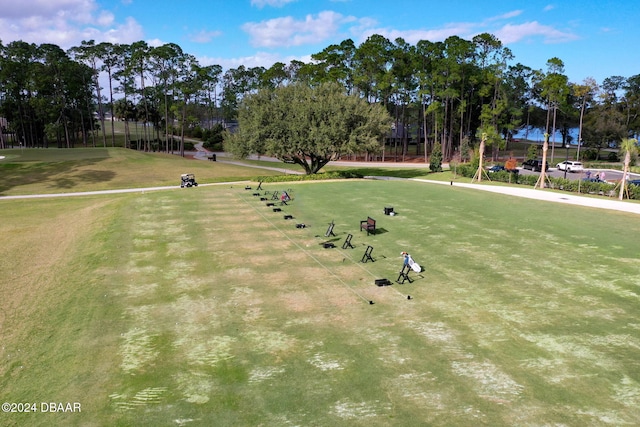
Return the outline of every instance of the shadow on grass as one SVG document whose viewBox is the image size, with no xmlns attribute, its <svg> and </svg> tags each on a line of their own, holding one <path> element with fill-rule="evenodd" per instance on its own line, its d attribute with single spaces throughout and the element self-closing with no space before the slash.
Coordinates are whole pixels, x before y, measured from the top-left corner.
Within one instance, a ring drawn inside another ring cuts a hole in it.
<svg viewBox="0 0 640 427">
<path fill-rule="evenodd" d="M 376 228 L 375 231 L 370 231 L 369 234 L 373 235 L 377 235 L 384 234 L 388 232 L 388 230 L 384 228 Z"/>
<path fill-rule="evenodd" d="M 56 179 L 49 188 L 64 189 L 72 189 L 77 186 L 84 183 L 97 183 L 106 182 L 111 180 L 117 175 L 111 171 L 87 170 L 71 177 L 66 177 L 62 179 Z"/>
<path fill-rule="evenodd" d="M 0 182 L 0 195 L 4 195 L 9 190 L 23 186 L 48 183 L 47 188 L 54 188 L 70 190 L 87 183 L 91 183 L 106 182 L 112 180 L 116 175 L 113 171 L 93 170 L 77 170 L 80 168 L 94 165 L 105 159 L 89 159 L 81 161 L 39 162 L 0 163 L 0 173 L 3 178 Z"/>
<path fill-rule="evenodd" d="M 319 243 L 321 244 L 325 243 L 335 243 L 341 240 L 341 238 L 339 237 L 335 237 L 337 238 L 328 239 L 323 242 Z"/>
</svg>

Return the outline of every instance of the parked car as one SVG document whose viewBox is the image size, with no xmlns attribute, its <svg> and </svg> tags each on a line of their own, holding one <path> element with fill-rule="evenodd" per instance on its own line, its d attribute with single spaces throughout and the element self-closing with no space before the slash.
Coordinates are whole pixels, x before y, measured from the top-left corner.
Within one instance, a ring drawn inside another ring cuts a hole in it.
<svg viewBox="0 0 640 427">
<path fill-rule="evenodd" d="M 583 170 L 583 166 L 581 162 L 575 161 L 563 161 L 565 162 L 558 163 L 556 166 L 558 170 L 560 170 L 570 172 L 582 172 Z"/>
<path fill-rule="evenodd" d="M 631 180 L 627 181 L 629 185 L 630 184 L 640 186 L 640 179 L 633 179 L 635 180 Z"/>
<path fill-rule="evenodd" d="M 534 159 L 528 159 L 530 160 L 525 160 L 522 165 L 523 169 L 529 169 L 535 172 L 537 171 L 538 172 L 542 171 L 542 160 Z M 549 170 L 549 166 L 547 162 L 545 165 L 545 171 Z"/>
<path fill-rule="evenodd" d="M 488 172 L 491 173 L 503 171 L 505 170 L 505 167 L 500 165 L 495 165 L 488 168 Z"/>
</svg>

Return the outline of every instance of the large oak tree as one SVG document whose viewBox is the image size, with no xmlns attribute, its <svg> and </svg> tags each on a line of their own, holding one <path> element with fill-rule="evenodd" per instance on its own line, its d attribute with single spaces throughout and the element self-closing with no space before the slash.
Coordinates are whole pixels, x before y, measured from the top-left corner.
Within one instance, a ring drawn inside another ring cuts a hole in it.
<svg viewBox="0 0 640 427">
<path fill-rule="evenodd" d="M 225 150 L 244 158 L 251 154 L 269 155 L 285 161 L 291 161 L 302 166 L 308 174 L 316 173 L 329 162 L 347 154 L 381 152 L 383 139 L 390 130 L 391 118 L 383 106 L 369 103 L 364 99 L 355 95 L 347 95 L 344 87 L 335 83 L 327 83 L 314 87 L 303 84 L 296 84 L 270 89 L 261 90 L 244 98 L 238 113 L 239 130 L 234 135 L 229 134 L 225 142 Z"/>
</svg>

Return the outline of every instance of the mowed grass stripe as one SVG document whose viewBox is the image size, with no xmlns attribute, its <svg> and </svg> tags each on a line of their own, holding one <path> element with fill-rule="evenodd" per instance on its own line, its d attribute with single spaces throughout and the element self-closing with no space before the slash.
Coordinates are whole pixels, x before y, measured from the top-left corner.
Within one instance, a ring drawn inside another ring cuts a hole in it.
<svg viewBox="0 0 640 427">
<path fill-rule="evenodd" d="M 304 232 L 298 232 L 297 236 L 293 237 L 288 233 L 293 231 L 293 227 L 294 222 L 291 220 L 283 225 L 278 225 L 276 221 L 281 222 L 285 215 L 274 209 L 281 209 L 288 210 L 283 206 L 290 206 L 280 203 L 276 203 L 280 208 L 270 209 L 279 215 L 272 219 L 264 213 L 264 209 L 262 212 L 257 208 L 254 202 L 254 207 L 261 217 L 280 233 L 280 237 L 292 243 L 299 254 L 304 254 L 324 269 L 334 280 L 343 285 L 349 290 L 358 298 L 367 303 L 372 303 L 372 301 L 367 299 L 360 293 L 341 278 L 341 275 L 336 273 L 336 270 L 344 269 L 354 270 L 350 264 L 345 268 L 344 264 L 347 259 L 352 263 L 355 261 L 345 252 L 341 251 L 335 243 L 333 247 L 323 249 L 335 249 L 329 252 L 325 251 L 324 252 L 315 254 L 307 248 L 315 244 L 333 243 L 338 240 L 333 238 L 331 235 L 327 236 L 325 231 L 324 239 L 319 242 L 308 239 L 299 243 L 297 241 Z M 336 256 L 329 253 L 336 252 L 342 256 L 342 261 L 343 265 L 339 267 L 330 268 L 324 263 L 328 261 L 335 265 Z M 281 193 L 287 190 L 273 190 Z M 260 193 L 253 193 L 253 197 Z M 371 273 L 361 266 L 367 273 Z M 263 205 L 269 207 L 266 202 Z M 285 231 L 285 226 L 288 231 L 290 232 Z M 324 236 L 315 236 L 321 238 Z"/>
<path fill-rule="evenodd" d="M 483 307 L 492 300 L 500 300 L 505 290 L 514 296 L 493 304 L 506 307 L 520 300 L 526 302 L 535 301 L 550 291 L 550 299 L 535 303 L 540 306 L 540 312 L 528 318 L 524 316 L 518 317 L 518 312 L 512 313 L 512 309 L 497 308 L 492 310 L 507 322 L 535 324 L 546 324 L 548 313 L 557 317 L 555 327 L 563 325 L 562 319 L 573 314 L 579 316 L 581 300 L 572 298 L 567 301 L 565 296 L 590 286 L 589 280 L 580 280 L 584 271 L 591 271 L 593 277 L 598 276 L 596 283 L 611 281 L 606 273 L 589 267 L 599 259 L 598 252 L 612 252 L 623 256 L 622 263 L 626 262 L 627 257 L 626 250 L 637 253 L 638 247 L 633 242 L 633 236 L 622 235 L 627 226 L 637 231 L 637 224 L 632 216 L 625 216 L 611 231 L 604 231 L 610 224 L 604 222 L 620 220 L 618 216 L 606 216 L 607 220 L 603 220 L 598 211 L 579 209 L 557 209 L 549 204 L 524 203 L 528 209 L 542 212 L 540 216 L 509 217 L 509 211 L 523 203 L 504 199 L 504 203 L 493 207 L 496 226 L 505 228 L 491 228 L 479 222 L 475 231 L 473 215 L 481 217 L 486 214 L 480 205 L 469 211 L 470 219 L 456 218 L 456 222 L 469 223 L 468 227 L 456 236 L 452 234 L 450 246 L 459 252 L 463 248 L 462 255 L 452 256 L 459 265 L 448 263 L 443 259 L 433 265 L 436 270 L 446 266 L 454 273 L 443 277 L 443 284 L 460 292 L 466 292 L 465 287 L 472 295 L 471 306 Z M 616 278 L 614 282 L 623 282 L 636 289 L 638 285 L 637 276 L 625 274 L 626 268 L 616 265 L 621 261 L 609 254 L 605 258 L 611 269 L 627 279 Z M 482 297 L 485 273 L 494 271 L 498 259 L 517 261 L 509 262 L 511 270 L 500 267 L 499 276 L 489 278 L 492 287 L 488 288 L 486 296 Z M 443 206 L 439 205 L 435 210 L 425 209 L 421 221 L 430 221 L 430 214 L 437 216 L 443 214 L 437 210 Z M 508 234 L 509 238 L 501 241 L 487 240 L 485 234 Z M 589 227 L 591 223 L 604 230 L 594 234 L 587 228 L 582 233 L 573 231 L 581 227 Z M 515 267 L 531 270 L 533 277 L 523 280 Z M 568 224 L 561 224 L 569 213 L 579 219 Z M 499 330 L 502 335 L 501 340 L 507 341 L 513 337 L 512 333 Z M 452 253 L 446 245 L 437 247 L 437 252 Z M 332 208 L 345 201 L 337 196 L 332 201 Z M 602 247 L 584 242 L 598 239 L 602 243 Z M 561 239 L 566 230 L 572 238 L 565 242 Z M 351 194 L 351 192 L 334 188 L 335 194 Z M 378 208 L 391 200 L 379 198 Z M 551 227 L 560 229 L 553 234 L 544 232 Z M 463 209 L 464 199 L 460 207 L 450 206 L 451 210 Z M 619 237 L 619 241 L 611 245 L 609 239 Z M 456 307 L 447 305 L 446 309 L 457 311 Z M 583 223 L 579 220 L 587 216 L 592 217 Z M 468 310 L 463 299 L 461 310 Z M 629 297 L 636 299 L 637 293 L 629 293 Z M 536 272 L 536 258 L 541 260 Z M 459 297 L 453 296 L 455 303 L 460 303 Z M 351 190 L 357 192 L 357 185 L 353 185 Z M 452 230 L 460 225 L 451 223 Z M 497 289 L 494 284 L 498 279 L 500 285 Z M 531 311 L 525 305 L 523 313 Z M 414 229 L 419 229 L 421 224 L 415 224 Z M 469 193 L 469 199 L 473 200 L 474 195 Z M 444 222 L 439 225 L 446 227 L 448 223 Z M 627 343 L 631 348 L 636 346 L 632 343 Z M 408 197 L 399 202 L 412 200 Z M 501 248 L 496 255 L 492 252 Z M 439 197 L 437 193 L 428 195 Z M 528 228 L 532 222 L 538 223 Z M 637 271 L 636 265 L 631 271 Z M 469 266 L 471 271 L 464 271 Z"/>
<path fill-rule="evenodd" d="M 465 359 L 473 359 L 474 355 L 462 347 L 454 345 L 450 350 L 446 350 L 442 357 L 455 359 L 460 358 L 464 361 L 452 363 L 448 369 L 452 370 L 457 377 L 461 377 L 473 382 L 480 384 L 469 389 L 502 405 L 511 398 L 518 396 L 523 386 L 500 370 L 495 364 L 487 361 L 479 362 L 464 362 Z M 340 401 L 335 404 L 334 413 L 347 419 L 363 416 L 367 418 L 377 412 L 368 407 L 371 405 L 360 402 Z M 312 354 L 309 363 L 321 370 L 331 371 L 333 370 L 340 371 L 342 364 L 340 360 L 322 352 Z M 261 299 L 256 297 L 254 288 L 239 290 L 234 299 L 235 303 L 249 297 L 255 303 L 260 303 Z M 283 279 L 283 271 L 269 274 L 267 271 L 266 276 L 274 280 Z M 267 233 L 261 225 L 259 234 L 268 241 L 277 237 Z M 274 260 L 270 267 L 286 269 L 281 262 Z M 263 253 L 265 245 L 257 245 L 258 252 Z M 274 247 L 273 239 L 272 243 L 265 247 Z M 276 372 L 280 371 L 276 368 L 270 368 Z M 225 348 L 221 343 L 217 343 L 220 347 Z M 245 231 L 251 227 L 243 227 Z M 526 337 L 530 340 L 536 337 Z M 535 350 L 528 352 L 535 354 Z M 282 248 L 276 247 L 276 251 Z M 486 299 L 492 297 L 487 295 Z M 468 257 L 470 253 L 465 253 Z M 254 309 L 254 319 L 256 314 Z"/>
<path fill-rule="evenodd" d="M 470 190 L 408 182 L 347 181 L 327 183 L 267 184 L 267 189 L 293 188 L 294 201 L 277 214 L 241 187 L 222 186 L 119 197 L 103 232 L 89 239 L 77 262 L 89 261 L 95 284 L 89 292 L 108 302 L 100 313 L 79 304 L 74 318 L 93 312 L 95 328 L 91 354 L 101 368 L 102 391 L 91 399 L 100 424 L 121 425 L 227 425 L 601 425 L 637 425 L 640 394 L 638 371 L 640 327 L 637 317 L 639 247 L 634 241 L 640 226 L 634 216 L 484 194 Z M 373 277 L 397 278 L 402 250 L 408 250 L 426 269 L 413 283 L 380 288 L 373 285 Z M 337 246 L 352 232 L 356 250 L 322 249 L 327 223 L 334 219 Z M 4 376 L 2 386 L 16 394 L 28 382 L 44 381 L 27 372 L 19 382 Z M 358 223 L 368 215 L 375 217 L 382 232 L 369 237 L 358 230 Z M 50 322 L 61 322 L 69 308 L 51 299 Z M 368 244 L 374 246 L 375 263 L 358 263 Z M 69 382 L 75 373 L 71 369 L 44 378 Z M 341 281 L 377 303 L 372 306 L 355 297 Z M 80 352 L 69 351 L 64 367 L 84 359 Z M 52 340 L 78 347 L 73 337 L 53 334 Z M 399 215 L 385 218 L 382 208 L 392 205 Z M 304 222 L 310 227 L 296 230 L 294 222 Z M 288 212 L 296 218 L 293 222 L 282 219 Z M 80 271 L 69 276 L 80 282 Z"/>
<path fill-rule="evenodd" d="M 291 244 L 265 222 L 256 221 L 255 217 L 232 203 L 225 192 L 212 199 L 203 198 L 199 203 L 204 203 L 203 209 L 186 209 L 181 199 L 180 217 L 199 226 L 211 222 L 197 219 L 191 212 L 211 212 L 207 203 L 224 204 L 227 209 L 212 214 L 217 228 L 226 231 L 207 234 L 207 226 L 189 235 L 205 236 L 210 260 L 207 264 L 210 269 L 221 270 L 220 276 L 216 275 L 207 285 L 216 288 L 216 294 L 224 294 L 225 289 L 234 290 L 231 295 L 205 299 L 201 296 L 198 301 L 211 304 L 212 312 L 216 313 L 215 307 L 221 305 L 213 299 L 226 299 L 222 311 L 248 311 L 243 317 L 244 321 L 259 320 L 261 314 L 259 309 L 251 309 L 253 305 L 259 306 L 263 298 L 260 294 L 260 288 L 272 285 L 273 281 L 282 282 L 287 262 L 296 261 L 285 255 L 283 260 L 278 260 Z M 181 337 L 174 342 L 175 349 L 184 352 L 182 359 L 190 366 L 192 376 L 198 377 L 200 386 L 196 389 L 210 391 L 212 386 L 206 379 L 206 373 L 199 370 L 219 364 L 232 357 L 230 350 L 233 345 L 238 346 L 238 337 L 229 335 L 219 335 L 212 337 L 202 335 L 203 331 L 212 332 L 210 328 L 204 327 L 197 321 L 193 322 L 170 313 L 176 307 L 171 307 L 162 313 L 163 318 L 171 317 L 179 326 L 175 335 Z M 280 332 L 267 330 L 259 333 L 252 331 L 246 336 L 259 347 L 265 347 L 267 352 L 274 352 L 292 340 Z M 153 317 L 149 313 L 162 308 L 147 305 L 132 308 L 132 320 L 138 325 L 131 330 L 147 332 L 150 327 L 148 319 Z M 152 361 L 158 355 L 142 349 L 157 337 L 150 332 L 146 341 L 138 340 L 139 345 L 135 354 L 150 360 L 143 360 L 143 365 Z M 275 252 L 280 255 L 272 255 L 272 262 L 265 262 L 265 270 L 257 274 L 253 271 L 255 267 L 251 261 L 254 255 L 262 255 Z M 112 396 L 117 396 L 116 405 L 119 409 L 129 409 L 136 394 L 114 392 Z M 317 268 L 303 268 L 295 282 L 314 282 L 308 278 L 322 276 L 322 270 Z M 189 395 L 187 401 L 203 402 L 206 398 L 184 385 L 184 377 L 180 377 L 182 386 Z M 194 298 L 180 297 L 180 314 L 190 310 L 185 309 L 195 303 Z M 169 273 L 169 277 L 187 280 L 188 275 L 193 282 L 193 271 L 199 268 L 193 265 L 182 278 L 179 273 Z M 156 203 L 154 209 L 164 213 L 176 212 L 176 209 L 168 209 L 166 205 Z M 262 242 L 243 244 L 243 233 L 248 235 L 250 241 L 256 241 L 256 235 L 260 235 Z M 183 246 L 190 249 L 188 253 L 198 252 L 190 247 L 194 239 L 183 241 Z M 145 388 L 141 384 L 137 391 L 160 387 L 147 383 Z M 142 268 L 143 273 L 155 274 L 155 270 L 143 269 L 136 260 L 136 268 Z M 256 282 L 254 286 L 235 286 L 234 283 Z M 163 243 L 159 239 L 154 243 L 154 247 L 162 247 Z M 239 217 L 243 226 L 236 227 Z M 170 229 L 181 228 L 172 223 Z M 318 286 L 324 286 L 324 280 L 320 280 Z M 129 398 L 125 404 L 121 402 L 125 397 Z M 200 318 L 211 320 L 211 315 Z M 170 238 L 174 237 L 172 233 L 168 233 Z M 203 292 L 201 288 L 194 293 Z M 144 226 L 141 231 L 146 235 Z M 167 234 L 159 231 L 160 236 Z"/>
</svg>

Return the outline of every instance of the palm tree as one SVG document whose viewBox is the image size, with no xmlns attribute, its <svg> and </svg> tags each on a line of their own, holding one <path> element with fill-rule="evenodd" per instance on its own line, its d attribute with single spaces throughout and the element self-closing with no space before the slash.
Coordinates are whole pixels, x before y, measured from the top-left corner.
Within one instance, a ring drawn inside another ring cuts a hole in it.
<svg viewBox="0 0 640 427">
<path fill-rule="evenodd" d="M 582 142 L 582 134 L 584 117 L 587 105 L 594 100 L 593 98 L 598 88 L 596 81 L 591 77 L 589 77 L 584 80 L 584 84 L 574 86 L 574 94 L 580 102 L 580 115 L 579 122 L 578 145 L 576 160 L 580 161 L 580 150 Z"/>
<path fill-rule="evenodd" d="M 540 175 L 533 189 L 541 188 L 541 189 L 545 188 L 546 178 L 546 173 L 547 155 L 549 143 L 549 134 L 545 132 L 544 137 L 543 150 L 541 170 Z"/>
<path fill-rule="evenodd" d="M 475 175 L 473 176 L 472 182 L 477 179 L 480 183 L 482 180 L 482 174 L 486 174 L 483 164 L 484 154 L 486 147 L 489 146 L 499 144 L 502 140 L 492 125 L 487 125 L 478 132 L 480 137 L 479 153 L 479 165 Z"/>
<path fill-rule="evenodd" d="M 625 152 L 624 163 L 623 176 L 621 182 L 619 194 L 619 200 L 623 200 L 624 191 L 626 187 L 627 176 L 632 155 L 636 154 L 638 150 L 637 140 L 632 138 L 624 138 L 621 143 L 621 152 Z"/>
</svg>

